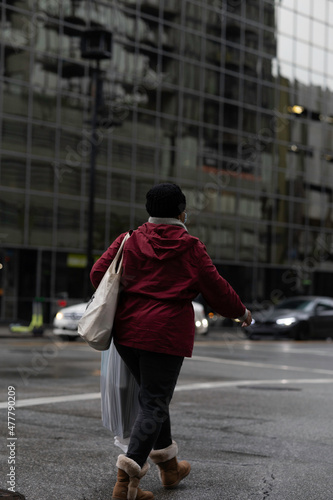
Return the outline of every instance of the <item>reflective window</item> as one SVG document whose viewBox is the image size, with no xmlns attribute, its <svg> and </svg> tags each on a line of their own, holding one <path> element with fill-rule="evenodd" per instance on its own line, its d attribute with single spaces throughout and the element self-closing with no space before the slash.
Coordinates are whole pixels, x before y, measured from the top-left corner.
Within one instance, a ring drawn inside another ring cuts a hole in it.
<svg viewBox="0 0 333 500">
<path fill-rule="evenodd" d="M 314 3 L 309 0 L 226 2 L 224 8 L 215 0 L 157 1 L 80 2 L 43 0 L 33 7 L 29 1 L 2 3 L 0 26 L 2 70 L 0 77 L 0 189 L 1 217 L 7 244 L 20 248 L 46 246 L 53 252 L 63 252 L 61 268 L 66 267 L 67 249 L 82 255 L 86 252 L 92 152 L 96 153 L 94 165 L 95 178 L 94 251 L 99 252 L 120 232 L 146 221 L 145 194 L 153 183 L 161 181 L 178 182 L 186 192 L 189 216 L 189 231 L 203 240 L 218 265 L 249 266 L 263 294 L 271 281 L 279 282 L 282 269 L 296 265 L 302 270 L 297 291 L 307 291 L 302 282 L 308 280 L 301 261 L 315 256 L 322 240 L 327 248 L 321 270 L 330 269 L 333 214 L 333 3 L 329 0 Z M 94 58 L 85 59 L 81 51 L 81 37 L 86 28 L 102 25 L 112 30 L 112 52 L 99 62 L 98 101 L 94 100 L 96 88 L 92 76 L 98 64 Z M 91 134 L 94 113 L 96 117 L 95 137 Z M 310 286 L 324 287 L 319 279 Z M 53 267 L 56 259 L 48 259 Z"/>
</svg>

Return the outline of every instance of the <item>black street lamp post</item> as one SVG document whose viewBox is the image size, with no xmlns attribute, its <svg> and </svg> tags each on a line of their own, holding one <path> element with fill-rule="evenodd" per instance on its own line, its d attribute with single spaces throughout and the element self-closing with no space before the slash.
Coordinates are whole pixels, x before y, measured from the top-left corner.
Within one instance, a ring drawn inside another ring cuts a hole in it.
<svg viewBox="0 0 333 500">
<path fill-rule="evenodd" d="M 93 253 L 94 208 L 95 194 L 95 179 L 96 161 L 98 149 L 98 139 L 97 135 L 98 119 L 98 113 L 102 103 L 103 87 L 103 82 L 101 76 L 100 61 L 104 59 L 110 59 L 112 54 L 112 33 L 102 28 L 92 28 L 84 31 L 81 40 L 81 55 L 82 59 L 96 60 L 96 66 L 92 68 L 91 79 L 92 112 L 91 119 L 91 142 L 89 186 L 88 226 L 86 255 L 87 259 L 85 278 L 85 286 L 84 295 L 87 297 L 91 288 L 89 275 L 94 262 Z"/>
<path fill-rule="evenodd" d="M 94 220 L 95 189 L 95 176 L 97 152 L 97 118 L 99 106 L 102 95 L 102 82 L 100 75 L 99 62 L 97 62 L 96 68 L 93 69 L 92 78 L 91 92 L 93 103 L 93 108 L 91 122 L 91 150 L 90 157 L 89 188 L 88 224 L 87 243 L 87 283 L 89 287 L 89 274 L 90 270 L 93 265 L 93 242 Z"/>
</svg>

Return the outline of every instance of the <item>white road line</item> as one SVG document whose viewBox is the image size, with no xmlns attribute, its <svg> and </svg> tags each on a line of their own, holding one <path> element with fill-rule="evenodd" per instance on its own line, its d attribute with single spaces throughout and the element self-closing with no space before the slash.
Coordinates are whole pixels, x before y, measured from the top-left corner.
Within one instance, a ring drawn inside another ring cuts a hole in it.
<svg viewBox="0 0 333 500">
<path fill-rule="evenodd" d="M 196 383 L 177 386 L 175 390 L 178 391 L 206 389 L 214 388 L 231 387 L 246 385 L 268 384 L 272 384 L 276 383 L 280 384 L 299 383 L 311 384 L 318 383 L 332 383 L 333 379 L 281 379 L 276 380 L 268 380 L 240 381 Z M 333 370 L 315 369 L 283 365 L 277 365 L 268 363 L 264 363 L 216 358 L 201 356 L 194 356 L 186 362 L 195 361 L 201 361 L 239 366 L 243 366 L 259 368 L 264 368 L 287 371 L 312 373 L 329 375 L 333 375 Z M 62 396 L 34 398 L 19 400 L 16 403 L 16 407 L 26 407 L 54 403 L 69 402 L 96 399 L 100 399 L 100 393 L 89 393 L 87 394 L 82 394 Z M 0 409 L 7 409 L 7 402 L 0 402 Z"/>
<path fill-rule="evenodd" d="M 16 407 L 22 407 L 39 405 L 52 403 L 69 402 L 85 400 L 96 399 L 100 398 L 100 393 L 90 393 L 64 396 L 44 397 L 27 399 L 17 400 L 15 406 Z M 7 408 L 7 403 L 2 402 L 0 405 L 0 409 Z"/>
<path fill-rule="evenodd" d="M 296 384 L 333 384 L 333 379 L 325 379 L 283 379 L 261 380 L 240 380 L 215 382 L 199 383 L 180 385 L 175 388 L 175 392 L 189 391 L 194 390 L 226 388 L 244 386 L 251 386 L 256 385 L 260 386 L 264 385 L 271 386 L 279 384 L 281 385 Z M 91 400 L 96 399 L 100 399 L 101 395 L 100 393 L 89 393 L 85 394 L 69 395 L 64 396 L 46 397 L 17 400 L 16 405 L 17 408 L 57 403 L 68 402 Z M 0 402 L 0 409 L 3 409 L 7 408 L 7 402 Z"/>
<path fill-rule="evenodd" d="M 263 385 L 267 385 L 271 386 L 278 384 L 284 385 L 293 384 L 312 384 L 333 383 L 333 379 L 280 379 L 276 380 L 247 380 L 215 382 L 199 383 L 195 383 L 187 385 L 181 385 L 176 387 L 175 391 L 184 391 L 206 389 L 210 389 L 223 388 L 243 386 Z"/>
<path fill-rule="evenodd" d="M 326 350 L 298 348 L 292 347 L 288 344 L 282 345 L 275 346 L 274 351 L 278 353 L 285 354 L 305 354 L 322 356 L 329 357 L 333 357 L 333 350 Z M 265 345 L 261 345 L 255 344 L 257 345 L 244 344 L 246 345 L 238 345 L 234 346 L 234 350 L 244 351 L 248 351 L 261 353 L 266 352 L 271 353 L 273 346 L 270 345 L 269 348 L 265 348 Z"/>
<path fill-rule="evenodd" d="M 290 354 L 288 353 L 297 354 L 305 354 L 322 356 L 329 357 L 333 357 L 333 352 L 332 350 L 328 351 L 313 350 L 303 349 L 297 349 L 293 348 L 291 349 L 282 349 L 281 353 L 284 354 Z"/>
<path fill-rule="evenodd" d="M 201 356 L 194 356 L 189 360 L 211 362 L 216 363 L 233 365 L 240 366 L 254 367 L 259 368 L 264 368 L 280 370 L 293 371 L 311 373 L 322 374 L 333 375 L 333 370 L 304 368 L 286 365 L 278 365 L 267 363 L 262 363 L 246 361 L 235 360 L 231 360 L 223 358 L 216 358 Z"/>
</svg>

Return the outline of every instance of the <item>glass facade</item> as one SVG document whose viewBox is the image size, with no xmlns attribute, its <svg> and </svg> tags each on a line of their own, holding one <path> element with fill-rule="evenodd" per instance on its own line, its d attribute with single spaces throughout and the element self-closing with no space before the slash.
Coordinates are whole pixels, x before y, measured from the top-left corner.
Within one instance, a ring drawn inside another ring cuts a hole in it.
<svg viewBox="0 0 333 500">
<path fill-rule="evenodd" d="M 309 0 L 94 0 L 17 0 L 0 1 L 1 72 L 0 101 L 0 263 L 0 320 L 28 316 L 34 296 L 44 298 L 46 319 L 51 319 L 60 297 L 77 302 L 83 298 L 87 246 L 92 152 L 96 150 L 92 247 L 97 257 L 119 233 L 146 222 L 145 194 L 154 182 L 169 181 L 180 184 L 188 199 L 189 231 L 203 241 L 221 273 L 234 285 L 246 303 L 277 300 L 283 296 L 304 293 L 331 295 L 333 202 L 333 1 L 323 0 L 315 4 Z M 112 33 L 112 54 L 98 63 L 83 57 L 81 42 L 87 30 L 104 28 Z M 95 106 L 96 87 L 93 76 L 99 63 L 99 100 Z M 95 135 L 91 134 L 93 109 L 98 123 Z"/>
</svg>

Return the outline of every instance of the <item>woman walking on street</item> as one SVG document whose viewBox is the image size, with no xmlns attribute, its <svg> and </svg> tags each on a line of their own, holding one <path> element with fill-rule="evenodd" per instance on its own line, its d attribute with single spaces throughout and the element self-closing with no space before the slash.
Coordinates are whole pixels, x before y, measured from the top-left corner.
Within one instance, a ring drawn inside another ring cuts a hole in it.
<svg viewBox="0 0 333 500">
<path fill-rule="evenodd" d="M 190 464 L 186 461 L 177 462 L 178 446 L 172 438 L 169 410 L 169 406 L 184 358 L 192 355 L 195 331 L 192 301 L 200 292 L 214 311 L 226 317 L 240 320 L 243 326 L 251 324 L 251 315 L 229 283 L 218 273 L 202 242 L 188 233 L 186 226 L 186 197 L 178 186 L 170 183 L 163 183 L 153 187 L 146 195 L 146 208 L 150 217 L 148 221 L 133 232 L 124 247 L 123 270 L 124 282 L 117 309 L 113 330 L 113 337 L 117 350 L 139 385 L 139 411 L 132 430 L 127 453 L 119 456 L 117 461 L 118 475 L 112 498 L 116 500 L 152 500 L 155 496 L 150 492 L 143 491 L 138 487 L 140 479 L 149 471 L 148 456 L 158 467 L 161 481 L 164 488 L 174 488 L 190 473 Z M 122 233 L 92 267 L 91 279 L 96 288 L 114 257 L 126 233 Z"/>
</svg>

